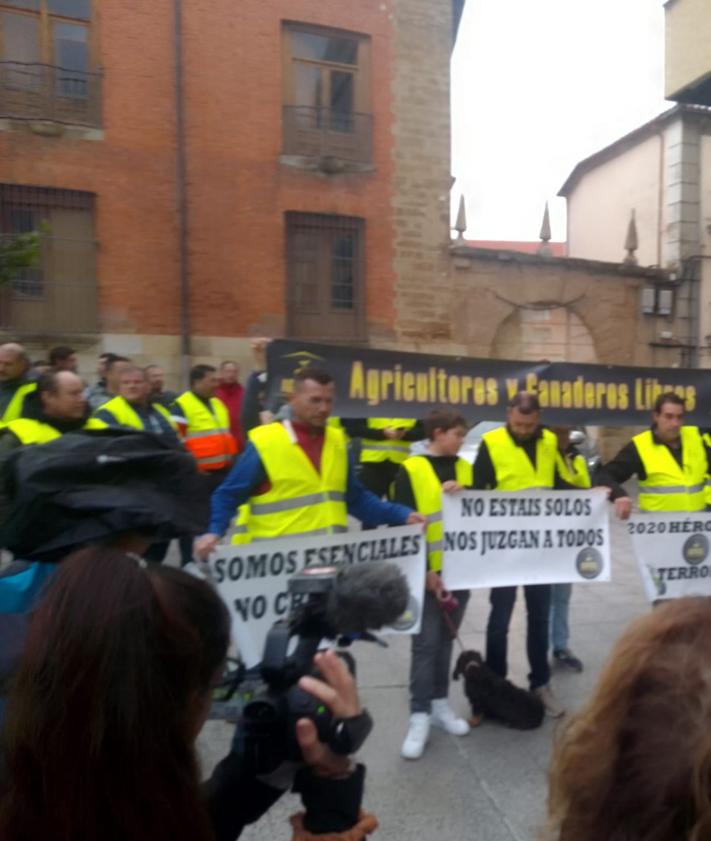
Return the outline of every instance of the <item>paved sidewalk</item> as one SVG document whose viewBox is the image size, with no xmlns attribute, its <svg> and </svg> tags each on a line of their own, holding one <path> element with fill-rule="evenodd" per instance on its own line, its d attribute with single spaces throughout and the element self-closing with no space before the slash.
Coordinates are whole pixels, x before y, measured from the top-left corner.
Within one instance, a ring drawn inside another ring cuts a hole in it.
<svg viewBox="0 0 711 841">
<path fill-rule="evenodd" d="M 401 759 L 399 753 L 407 722 L 407 677 L 409 662 L 409 641 L 398 637 L 387 650 L 362 644 L 353 650 L 358 659 L 360 692 L 375 720 L 375 728 L 360 756 L 368 768 L 366 807 L 377 815 L 381 825 L 373 841 L 417 841 L 435 839 L 457 841 L 534 841 L 545 816 L 546 771 L 556 724 L 549 718 L 539 731 L 518 732 L 487 722 L 462 739 L 434 730 L 424 757 L 415 763 Z M 612 646 L 629 621 L 647 610 L 628 536 L 621 524 L 613 520 L 613 582 L 575 586 L 571 610 L 572 645 L 585 664 L 583 674 L 556 673 L 554 680 L 557 695 L 572 711 L 585 701 Z M 287 816 L 299 808 L 299 799 L 287 794 L 260 822 L 244 831 L 243 841 L 290 838 Z M 488 592 L 476 591 L 470 601 L 462 631 L 465 646 L 482 650 L 488 610 Z M 523 644 L 525 616 L 523 600 L 519 595 L 510 634 L 510 677 L 520 685 L 526 685 L 527 666 Z M 208 722 L 199 740 L 206 774 L 225 753 L 233 730 L 220 722 Z M 467 710 L 460 683 L 452 683 L 452 705 L 464 714 Z"/>
</svg>

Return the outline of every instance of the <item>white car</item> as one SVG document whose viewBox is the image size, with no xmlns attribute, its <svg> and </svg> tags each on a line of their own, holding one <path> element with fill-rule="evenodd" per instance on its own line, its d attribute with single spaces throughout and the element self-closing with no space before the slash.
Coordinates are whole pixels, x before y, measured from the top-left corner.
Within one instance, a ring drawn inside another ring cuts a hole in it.
<svg viewBox="0 0 711 841">
<path fill-rule="evenodd" d="M 458 455 L 473 464 L 477 456 L 483 435 L 488 432 L 503 425 L 500 421 L 484 421 L 476 424 L 468 431 L 463 445 Z M 571 431 L 570 440 L 585 458 L 591 474 L 600 463 L 600 455 L 596 440 L 592 437 L 584 427 L 576 427 Z M 428 443 L 426 439 L 414 443 L 411 448 L 411 454 L 425 454 Z"/>
<path fill-rule="evenodd" d="M 458 454 L 472 465 L 476 459 L 483 434 L 504 425 L 500 422 L 488 421 L 484 421 L 474 425 L 467 433 L 463 444 Z M 424 439 L 420 441 L 414 442 L 411 448 L 411 454 L 416 455 L 421 455 L 426 453 L 428 441 Z"/>
</svg>

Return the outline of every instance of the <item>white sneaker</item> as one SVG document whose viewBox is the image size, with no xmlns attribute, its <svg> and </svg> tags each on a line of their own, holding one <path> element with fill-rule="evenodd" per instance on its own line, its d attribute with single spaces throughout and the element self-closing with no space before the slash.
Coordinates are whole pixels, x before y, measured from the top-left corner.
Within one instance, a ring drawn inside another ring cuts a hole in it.
<svg viewBox="0 0 711 841">
<path fill-rule="evenodd" d="M 470 728 L 465 719 L 457 717 L 454 711 L 450 707 L 446 698 L 433 699 L 432 704 L 432 708 L 431 721 L 432 725 L 439 727 L 452 735 L 462 736 L 466 735 L 470 732 Z"/>
<path fill-rule="evenodd" d="M 410 759 L 418 759 L 422 756 L 429 736 L 430 728 L 430 716 L 426 713 L 413 713 L 410 717 L 409 728 L 401 749 L 401 754 L 403 758 Z"/>
</svg>

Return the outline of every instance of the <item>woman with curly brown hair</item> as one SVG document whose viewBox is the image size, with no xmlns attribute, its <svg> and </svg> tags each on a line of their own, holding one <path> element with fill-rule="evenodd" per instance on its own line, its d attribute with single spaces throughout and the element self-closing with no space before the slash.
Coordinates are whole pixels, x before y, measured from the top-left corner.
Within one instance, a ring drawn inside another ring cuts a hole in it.
<svg viewBox="0 0 711 841">
<path fill-rule="evenodd" d="M 566 727 L 556 745 L 551 768 L 548 809 L 550 835 L 558 841 L 706 841 L 711 838 L 711 598 L 687 598 L 669 602 L 634 622 L 615 646 L 590 702 Z"/>
</svg>

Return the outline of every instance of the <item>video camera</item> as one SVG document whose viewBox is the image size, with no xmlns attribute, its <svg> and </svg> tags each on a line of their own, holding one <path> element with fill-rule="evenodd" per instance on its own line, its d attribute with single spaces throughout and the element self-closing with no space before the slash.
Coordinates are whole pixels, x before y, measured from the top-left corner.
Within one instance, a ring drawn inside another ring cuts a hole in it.
<svg viewBox="0 0 711 841">
<path fill-rule="evenodd" d="M 269 774 L 285 761 L 301 761 L 301 753 L 296 737 L 296 721 L 309 717 L 315 724 L 319 738 L 336 753 L 346 755 L 354 752 L 363 744 L 372 727 L 372 720 L 367 712 L 353 719 L 337 720 L 323 703 L 299 687 L 298 682 L 303 675 L 320 676 L 312 663 L 323 639 L 337 640 L 339 647 L 349 646 L 355 640 L 374 641 L 387 645 L 369 632 L 394 622 L 408 609 L 409 591 L 405 577 L 395 564 L 366 564 L 350 567 L 318 566 L 305 568 L 290 579 L 288 587 L 293 607 L 288 618 L 275 623 L 268 633 L 261 663 L 252 670 L 236 669 L 221 685 L 226 701 L 237 692 L 240 713 L 233 748 L 241 755 L 244 765 L 255 774 Z M 355 660 L 346 652 L 339 653 L 355 676 Z"/>
</svg>

